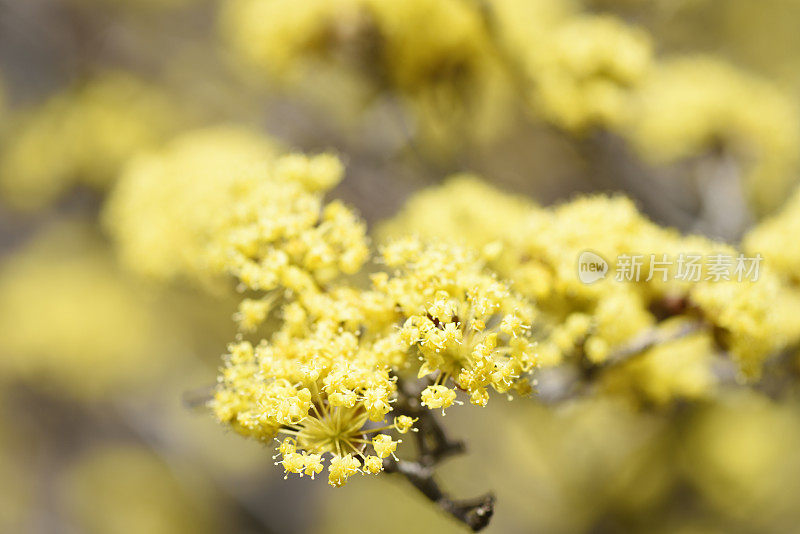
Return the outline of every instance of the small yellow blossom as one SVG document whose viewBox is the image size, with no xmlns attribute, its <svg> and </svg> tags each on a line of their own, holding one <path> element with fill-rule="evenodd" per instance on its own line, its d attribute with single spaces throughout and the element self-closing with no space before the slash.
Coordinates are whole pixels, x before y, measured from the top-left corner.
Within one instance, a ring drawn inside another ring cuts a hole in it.
<svg viewBox="0 0 800 534">
<path fill-rule="evenodd" d="M 342 456 L 335 455 L 331 461 L 329 467 L 329 483 L 331 486 L 338 487 L 342 486 L 346 483 L 348 478 L 359 471 L 360 461 L 349 453 Z"/>
<path fill-rule="evenodd" d="M 400 441 L 393 441 L 387 434 L 379 434 L 373 438 L 372 443 L 378 457 L 381 458 L 385 458 L 391 455 L 393 456 L 399 442 Z"/>
<path fill-rule="evenodd" d="M 305 454 L 303 458 L 304 462 L 304 474 L 309 476 L 313 479 L 315 475 L 320 473 L 323 469 L 322 456 L 321 454 Z"/>
<path fill-rule="evenodd" d="M 376 474 L 380 473 L 383 469 L 383 463 L 380 457 L 369 455 L 371 456 L 367 456 L 364 462 L 364 469 L 371 474 Z"/>
<path fill-rule="evenodd" d="M 296 452 L 292 452 L 282 456 L 281 463 L 286 473 L 285 478 L 287 478 L 289 473 L 301 473 L 305 466 L 305 460 L 302 454 Z"/>
<path fill-rule="evenodd" d="M 419 419 L 410 417 L 408 416 L 402 415 L 395 418 L 394 423 L 395 429 L 401 434 L 405 434 L 410 430 L 417 431 L 413 427 L 414 423 Z"/>
<path fill-rule="evenodd" d="M 442 412 L 453 404 L 456 398 L 456 391 L 441 385 L 432 385 L 434 386 L 429 386 L 421 393 L 422 405 L 432 409 L 442 408 Z"/>
<path fill-rule="evenodd" d="M 264 299 L 244 299 L 240 304 L 234 318 L 242 331 L 254 331 L 259 325 L 263 323 L 272 307 L 274 299 L 270 298 Z"/>
</svg>

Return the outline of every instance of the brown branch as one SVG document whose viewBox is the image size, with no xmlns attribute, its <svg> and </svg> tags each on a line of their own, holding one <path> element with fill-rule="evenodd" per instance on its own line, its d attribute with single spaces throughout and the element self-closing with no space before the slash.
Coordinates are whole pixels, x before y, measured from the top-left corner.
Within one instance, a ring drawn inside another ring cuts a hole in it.
<svg viewBox="0 0 800 534">
<path fill-rule="evenodd" d="M 702 209 L 700 219 L 696 222 L 694 230 L 715 238 L 722 239 L 730 243 L 738 242 L 747 228 L 753 224 L 753 216 L 750 211 L 746 192 L 742 186 L 742 170 L 740 165 L 729 151 L 721 148 L 696 162 L 696 177 Z"/>
<path fill-rule="evenodd" d="M 434 471 L 432 467 L 423 465 L 421 463 L 398 460 L 389 457 L 384 460 L 384 470 L 389 473 L 397 473 L 403 476 L 429 500 L 434 503 L 441 509 L 467 526 L 474 532 L 480 531 L 488 525 L 493 514 L 495 498 L 493 494 L 489 493 L 474 499 L 458 500 L 453 500 L 445 493 L 441 489 L 434 477 Z"/>
<path fill-rule="evenodd" d="M 706 323 L 698 320 L 685 323 L 676 329 L 671 329 L 667 331 L 657 328 L 653 328 L 646 331 L 626 344 L 611 353 L 605 362 L 600 365 L 603 367 L 609 367 L 621 364 L 657 345 L 677 340 L 702 330 L 708 327 Z"/>
<path fill-rule="evenodd" d="M 435 479 L 435 467 L 447 458 L 465 452 L 465 447 L 462 441 L 449 438 L 436 417 L 431 411 L 420 404 L 418 390 L 402 380 L 398 380 L 398 398 L 395 408 L 397 412 L 418 419 L 416 437 L 418 457 L 416 461 L 395 460 L 391 457 L 384 459 L 384 470 L 389 473 L 395 473 L 404 477 L 428 499 L 444 511 L 476 532 L 481 530 L 487 526 L 493 514 L 495 498 L 493 494 L 489 493 L 473 499 L 455 500 L 442 490 Z"/>
<path fill-rule="evenodd" d="M 614 350 L 604 362 L 595 364 L 589 362 L 582 356 L 580 360 L 580 365 L 570 368 L 565 366 L 539 371 L 540 394 L 537 399 L 547 404 L 554 404 L 566 401 L 583 395 L 591 388 L 592 380 L 598 372 L 623 364 L 642 354 L 655 346 L 677 340 L 708 328 L 709 324 L 702 320 L 694 320 L 682 324 L 679 328 L 666 329 L 654 327 L 645 331 L 640 335 Z"/>
</svg>

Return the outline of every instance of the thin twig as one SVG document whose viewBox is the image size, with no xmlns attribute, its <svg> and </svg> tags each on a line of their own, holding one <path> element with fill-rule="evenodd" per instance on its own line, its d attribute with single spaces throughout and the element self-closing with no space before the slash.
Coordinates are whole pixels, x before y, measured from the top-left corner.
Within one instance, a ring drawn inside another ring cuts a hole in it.
<svg viewBox="0 0 800 534">
<path fill-rule="evenodd" d="M 642 354 L 655 346 L 677 340 L 708 328 L 708 324 L 701 320 L 694 320 L 682 324 L 679 328 L 667 329 L 655 327 L 647 330 L 637 337 L 613 351 L 604 362 L 596 364 L 591 364 L 584 358 L 580 359 L 581 366 L 570 369 L 564 366 L 540 372 L 540 387 L 544 394 L 539 394 L 538 399 L 547 404 L 556 404 L 586 394 L 591 388 L 593 377 L 602 370 L 618 366 Z M 544 381 L 549 381 L 545 386 Z"/>
<path fill-rule="evenodd" d="M 398 379 L 398 397 L 396 407 L 398 412 L 418 419 L 417 431 L 418 457 L 416 461 L 395 460 L 392 456 L 384 460 L 384 470 L 389 473 L 395 473 L 403 476 L 428 499 L 444 511 L 476 532 L 481 530 L 487 526 L 493 514 L 495 498 L 493 494 L 489 493 L 473 499 L 455 500 L 442 490 L 434 476 L 436 466 L 447 458 L 465 452 L 465 447 L 462 441 L 449 438 L 433 412 L 422 406 L 419 401 L 419 392 L 406 382 Z"/>
<path fill-rule="evenodd" d="M 681 325 L 680 328 L 667 330 L 658 328 L 653 328 L 646 331 L 626 344 L 611 353 L 601 366 L 606 367 L 614 366 L 623 363 L 657 345 L 677 340 L 702 330 L 708 327 L 706 323 L 700 320 L 687 322 Z"/>
<path fill-rule="evenodd" d="M 488 525 L 493 514 L 495 498 L 493 494 L 489 493 L 474 499 L 460 500 L 453 500 L 447 494 L 443 492 L 433 476 L 434 472 L 432 467 L 422 465 L 422 463 L 397 460 L 390 457 L 384 460 L 384 470 L 389 473 L 397 473 L 403 476 L 429 500 L 434 503 L 441 509 L 469 527 L 474 532 L 480 531 Z"/>
</svg>

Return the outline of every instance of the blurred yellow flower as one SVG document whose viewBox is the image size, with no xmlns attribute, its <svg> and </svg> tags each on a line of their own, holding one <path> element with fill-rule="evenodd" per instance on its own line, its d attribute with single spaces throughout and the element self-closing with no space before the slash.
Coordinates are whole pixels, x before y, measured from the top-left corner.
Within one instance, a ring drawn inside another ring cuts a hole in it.
<svg viewBox="0 0 800 534">
<path fill-rule="evenodd" d="M 193 131 L 179 136 L 162 148 L 140 155 L 127 165 L 104 207 L 103 221 L 111 236 L 122 264 L 136 273 L 164 281 L 177 279 L 202 280 L 208 260 L 205 254 L 211 233 L 221 213 L 229 211 L 232 200 L 245 192 L 245 181 L 256 179 L 255 174 L 277 155 L 276 143 L 257 133 L 241 127 L 221 126 Z"/>
<path fill-rule="evenodd" d="M 11 117 L 9 127 L 5 129 L 5 141 L 0 154 L 0 196 L 12 206 L 22 209 L 41 209 L 78 184 L 97 189 L 104 189 L 114 182 L 123 163 L 138 151 L 152 147 L 172 133 L 186 120 L 174 102 L 159 89 L 125 72 L 109 72 L 73 86 L 51 97 L 37 107 L 19 112 Z"/>
<path fill-rule="evenodd" d="M 790 198 L 779 212 L 763 220 L 746 234 L 742 242 L 743 249 L 752 255 L 761 254 L 772 269 L 796 286 L 800 283 L 800 247 L 796 247 L 796 239 L 800 232 L 800 188 Z"/>
<path fill-rule="evenodd" d="M 615 129 L 626 123 L 634 112 L 630 102 L 632 92 L 645 78 L 652 64 L 650 37 L 643 30 L 628 26 L 612 16 L 582 16 L 568 19 L 554 30 L 549 50 L 530 52 L 542 58 L 533 63 L 528 74 L 533 82 L 533 106 L 540 109 L 544 116 L 565 129 L 578 132 L 592 126 L 600 126 Z"/>
<path fill-rule="evenodd" d="M 626 135 L 643 156 L 654 163 L 661 164 L 720 150 L 735 157 L 743 168 L 743 184 L 756 211 L 762 214 L 780 205 L 795 182 L 800 156 L 800 126 L 796 104 L 776 86 L 767 81 L 708 56 L 679 56 L 659 63 L 637 95 L 633 120 Z"/>
<path fill-rule="evenodd" d="M 57 479 L 56 494 L 68 522 L 80 531 L 90 534 L 139 534 L 145 532 L 154 534 L 209 533 L 216 532 L 216 521 L 211 492 L 200 477 L 185 469 L 175 473 L 159 458 L 145 449 L 130 444 L 97 446 L 69 465 Z"/>
<path fill-rule="evenodd" d="M 755 392 L 737 391 L 726 394 L 717 404 L 708 406 L 692 420 L 684 450 L 683 461 L 689 479 L 705 501 L 723 517 L 756 531 L 767 532 L 778 532 L 791 530 L 798 520 L 798 501 L 800 461 L 796 451 L 800 445 L 800 424 L 798 424 L 796 400 L 787 400 L 781 405 Z"/>
<path fill-rule="evenodd" d="M 0 323 L 3 333 L 0 339 L 0 365 L 4 381 L 21 381 L 43 391 L 51 390 L 80 399 L 91 399 L 128 392 L 152 380 L 181 355 L 181 338 L 170 332 L 171 322 L 139 288 L 122 277 L 103 249 L 100 241 L 85 225 L 61 221 L 57 227 L 51 228 L 2 262 L 0 269 Z"/>
<path fill-rule="evenodd" d="M 652 254 L 677 258 L 682 254 L 725 255 L 734 260 L 739 253 L 735 248 L 697 236 L 683 236 L 674 230 L 657 226 L 641 215 L 631 201 L 623 197 L 598 196 L 579 198 L 551 209 L 544 209 L 493 189 L 476 178 L 454 178 L 442 186 L 419 192 L 394 219 L 382 224 L 378 232 L 385 239 L 408 231 L 459 241 L 494 252 L 484 256 L 490 266 L 513 283 L 513 289 L 536 301 L 538 310 L 535 331 L 541 365 L 553 366 L 583 356 L 593 365 L 603 365 L 614 352 L 660 325 L 656 313 L 660 306 L 683 302 L 674 314 L 690 321 L 704 320 L 717 327 L 716 338 L 731 355 L 745 375 L 756 378 L 765 360 L 800 339 L 800 323 L 797 319 L 800 296 L 785 284 L 769 264 L 760 267 L 758 281 L 715 280 L 704 277 L 692 282 L 678 278 L 676 261 L 671 262 L 666 282 L 659 276 L 648 277 Z M 711 392 L 715 379 L 711 371 L 712 353 L 701 354 L 703 345 L 694 343 L 696 357 L 682 359 L 687 367 L 677 375 L 672 367 L 658 364 L 660 352 L 642 355 L 642 361 L 623 368 L 627 372 L 664 372 L 664 376 L 648 378 L 638 389 L 639 393 L 660 403 L 666 401 L 665 390 L 677 397 L 698 397 L 701 388 Z M 636 281 L 618 282 L 613 272 L 595 284 L 583 284 L 575 269 L 581 252 L 592 250 L 610 262 L 624 255 L 642 255 L 641 275 Z M 664 392 L 651 388 L 663 379 Z"/>
</svg>

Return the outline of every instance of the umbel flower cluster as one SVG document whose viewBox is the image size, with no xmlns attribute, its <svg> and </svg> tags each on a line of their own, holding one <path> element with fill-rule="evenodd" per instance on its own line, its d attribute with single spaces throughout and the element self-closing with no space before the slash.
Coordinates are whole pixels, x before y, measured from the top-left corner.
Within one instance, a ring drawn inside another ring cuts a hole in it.
<svg viewBox="0 0 800 534">
<path fill-rule="evenodd" d="M 315 0 L 300 2 L 280 0 L 233 0 L 220 5 L 220 33 L 245 70 L 259 73 L 287 88 L 297 89 L 310 80 L 324 79 L 357 88 L 352 92 L 367 100 L 377 92 L 394 92 L 417 120 L 420 133 L 428 141 L 443 148 L 453 143 L 454 126 L 467 126 L 463 119 L 478 116 L 479 121 L 469 123 L 471 137 L 489 138 L 508 111 L 510 84 L 490 40 L 477 5 L 456 0 L 409 0 L 401 3 L 388 0 Z"/>
<path fill-rule="evenodd" d="M 17 380 L 39 390 L 56 392 L 64 398 L 89 401 L 129 392 L 141 386 L 180 359 L 181 347 L 187 340 L 161 307 L 141 293 L 139 287 L 117 271 L 112 258 L 102 246 L 102 242 L 85 221 L 71 220 L 47 228 L 26 246 L 5 258 L 0 266 L 0 322 L 4 325 L 0 348 L 0 373 L 4 380 Z M 74 311 L 76 301 L 83 305 L 79 314 Z"/>
<path fill-rule="evenodd" d="M 118 184 L 105 215 L 125 262 L 152 275 L 196 278 L 204 267 L 214 277 L 226 272 L 236 279 L 243 297 L 236 316 L 242 335 L 230 345 L 211 406 L 217 418 L 241 434 L 269 443 L 279 439 L 278 453 L 284 472 L 315 477 L 327 464 L 329 484 L 341 487 L 354 473 L 381 473 L 384 459 L 394 457 L 401 435 L 414 430 L 417 417 L 408 403 L 425 410 L 444 410 L 460 402 L 458 390 L 474 405 L 485 406 L 492 390 L 506 394 L 531 392 L 530 375 L 537 363 L 529 331 L 535 314 L 532 305 L 486 267 L 479 254 L 463 246 L 408 237 L 389 243 L 373 256 L 369 249 L 364 222 L 340 201 L 323 202 L 323 194 L 341 180 L 342 166 L 334 155 L 310 156 L 261 151 L 262 159 L 232 172 L 225 152 L 213 151 L 221 164 L 196 165 L 190 156 L 208 155 L 208 142 L 231 137 L 229 129 L 186 134 L 166 149 L 136 161 Z M 170 249 L 148 242 L 157 234 L 142 227 L 139 217 L 156 210 L 146 224 L 173 224 L 176 239 Z M 422 387 L 412 395 L 399 391 L 398 380 L 419 383 Z M 242 147 L 250 137 L 240 136 L 239 142 L 219 146 Z M 169 265 L 168 273 L 155 268 Z M 185 258 L 188 250 L 198 258 Z"/>
<path fill-rule="evenodd" d="M 437 484 L 439 463 L 468 449 L 502 504 L 499 531 L 590 532 L 610 529 L 787 532 L 800 522 L 800 250 L 795 241 L 800 228 L 800 41 L 790 22 L 800 17 L 800 1 L 620 0 L 43 0 L 9 3 L 0 53 L 0 238 L 0 476 L 0 533 L 25 531 L 45 509 L 48 521 L 90 531 L 211 531 L 216 513 L 227 530 L 251 530 L 275 511 L 253 514 L 248 490 L 228 492 L 227 474 L 262 477 L 262 462 L 275 462 L 274 474 L 339 487 L 359 475 L 401 476 L 435 506 L 477 532 L 488 524 L 495 496 L 454 499 Z M 350 527 L 354 500 L 363 523 L 388 531 L 440 531 L 443 527 L 401 494 L 387 511 L 381 481 L 372 479 L 329 494 L 314 532 Z M 231 434 L 184 435 L 178 392 Z M 587 284 L 578 263 L 586 252 L 608 264 L 606 275 Z M 356 180 L 343 184 L 344 164 L 335 153 L 294 153 L 293 147 L 338 147 Z M 763 260 L 737 280 L 740 258 Z M 63 432 L 80 435 L 79 443 L 64 454 Z M 107 439 L 140 442 L 135 449 L 108 447 Z M 56 491 L 36 487 L 44 468 Z M 187 481 L 201 501 L 181 498 Z M 465 443 L 449 435 L 450 426 L 463 428 Z M 484 178 L 445 172 L 480 169 Z M 171 398 L 174 410 L 147 411 Z M 339 199 L 358 199 L 363 215 Z M 29 36 L 44 29 L 32 51 Z"/>
<path fill-rule="evenodd" d="M 662 228 L 647 220 L 624 197 L 588 196 L 549 210 L 495 190 L 476 177 L 460 176 L 412 198 L 403 211 L 378 230 L 379 246 L 371 248 L 364 222 L 347 205 L 324 197 L 342 178 L 343 166 L 335 156 L 286 153 L 274 142 L 247 130 L 219 127 L 184 134 L 162 149 L 140 157 L 128 166 L 107 204 L 105 218 L 124 264 L 156 279 L 179 279 L 219 290 L 231 274 L 242 297 L 235 317 L 241 334 L 229 347 L 210 406 L 218 419 L 240 434 L 278 447 L 276 458 L 286 474 L 315 477 L 326 468 L 330 485 L 341 486 L 354 474 L 396 469 L 402 435 L 415 431 L 416 448 L 424 431 L 421 420 L 458 404 L 487 405 L 492 391 L 510 397 L 531 393 L 535 367 L 575 367 L 590 372 L 592 389 L 657 404 L 712 395 L 720 380 L 715 370 L 723 360 L 734 363 L 742 381 L 759 376 L 766 360 L 800 340 L 800 293 L 786 270 L 764 266 L 757 282 L 716 280 L 681 281 L 671 266 L 668 276 L 622 283 L 609 280 L 586 286 L 575 274 L 575 259 L 588 246 L 606 258 L 651 250 L 736 255 L 739 251 L 728 245 Z M 792 208 L 757 230 L 741 246 L 776 257 L 772 227 L 791 223 Z"/>
<path fill-rule="evenodd" d="M 383 225 L 378 234 L 385 240 L 411 231 L 430 239 L 448 236 L 482 251 L 490 266 L 503 276 L 514 281 L 516 290 L 536 302 L 538 313 L 534 331 L 540 364 L 544 367 L 571 365 L 597 370 L 595 385 L 608 391 L 632 394 L 640 400 L 661 404 L 680 398 L 703 398 L 711 394 L 720 381 L 714 370 L 722 358 L 735 364 L 740 380 L 757 379 L 769 358 L 796 345 L 800 339 L 800 296 L 796 283 L 796 249 L 786 242 L 797 219 L 797 202 L 792 200 L 784 211 L 755 228 L 743 241 L 741 249 L 753 256 L 762 252 L 767 257 L 756 281 L 702 277 L 694 282 L 679 279 L 675 261 L 665 273 L 647 277 L 652 257 L 644 253 L 641 278 L 617 283 L 612 272 L 605 280 L 587 286 L 576 275 L 577 257 L 589 248 L 611 261 L 621 256 L 657 250 L 656 262 L 664 255 L 674 258 L 683 253 L 734 258 L 741 254 L 735 247 L 698 236 L 685 236 L 673 230 L 662 228 L 642 216 L 630 200 L 623 197 L 590 196 L 548 210 L 497 190 L 475 177 L 455 176 L 441 186 L 418 193 L 400 214 Z M 629 347 L 641 345 L 641 350 L 628 353 Z M 663 341 L 648 343 L 647 338 Z"/>
<path fill-rule="evenodd" d="M 266 296 L 266 303 L 282 299 L 282 326 L 270 337 L 254 346 L 246 340 L 232 344 L 220 377 L 220 386 L 211 404 L 217 417 L 242 434 L 266 441 L 281 435 L 280 462 L 286 472 L 313 476 L 323 469 L 323 456 L 330 454 L 328 473 L 330 485 L 340 486 L 355 472 L 378 473 L 383 470 L 382 459 L 394 455 L 400 436 L 414 428 L 415 418 L 395 409 L 398 379 L 426 379 L 417 401 L 421 406 L 442 411 L 460 402 L 456 390 L 466 391 L 472 404 L 484 406 L 489 398 L 489 388 L 502 393 L 528 393 L 531 388 L 528 376 L 535 365 L 535 355 L 528 334 L 532 308 L 487 270 L 470 250 L 441 244 L 425 245 L 414 238 L 388 244 L 380 258 L 393 272 L 373 272 L 371 285 L 366 291 L 340 282 L 322 286 L 312 283 L 314 276 L 302 271 L 295 273 L 310 283 L 285 289 L 282 296 Z M 254 301 L 245 300 L 238 318 L 250 328 L 266 318 L 268 311 L 253 311 Z"/>
<path fill-rule="evenodd" d="M 311 0 L 297 3 L 284 0 L 234 0 L 221 4 L 219 26 L 223 40 L 248 73 L 261 75 L 273 84 L 315 101 L 321 98 L 312 88 L 326 82 L 338 85 L 348 97 L 322 103 L 351 119 L 377 94 L 393 94 L 402 104 L 422 148 L 436 152 L 457 151 L 459 142 L 482 144 L 510 131 L 520 103 L 531 115 L 581 139 L 599 131 L 614 134 L 633 147 L 643 160 L 659 165 L 691 162 L 696 157 L 717 154 L 737 161 L 750 209 L 762 216 L 779 206 L 794 183 L 800 163 L 800 130 L 797 126 L 798 108 L 788 93 L 776 84 L 713 55 L 660 50 L 649 30 L 612 14 L 581 9 L 580 3 L 569 0 L 510 0 L 478 1 L 438 0 Z"/>
<path fill-rule="evenodd" d="M 154 147 L 179 129 L 187 120 L 184 113 L 163 90 L 125 72 L 107 72 L 78 83 L 49 98 L 36 107 L 19 112 L 8 119 L 8 125 L 4 125 L 4 148 L 0 161 L 0 191 L 6 201 L 17 208 L 30 210 L 44 208 L 77 184 L 101 190 L 106 188 L 126 160 L 138 151 Z"/>
<path fill-rule="evenodd" d="M 315 478 L 325 472 L 330 485 L 339 487 L 353 475 L 403 471 L 406 454 L 427 446 L 431 419 L 460 404 L 484 407 L 494 393 L 511 398 L 532 392 L 535 368 L 575 368 L 586 377 L 586 390 L 629 397 L 643 404 L 664 405 L 680 399 L 709 398 L 720 384 L 719 366 L 726 361 L 742 381 L 757 378 L 770 358 L 800 341 L 800 294 L 791 273 L 794 260 L 775 239 L 795 220 L 793 206 L 752 232 L 740 246 L 746 253 L 762 249 L 776 264 L 763 266 L 758 281 L 679 280 L 672 265 L 666 275 L 623 283 L 607 280 L 587 286 L 576 277 L 575 260 L 588 246 L 607 259 L 653 249 L 673 256 L 683 251 L 736 256 L 736 247 L 662 228 L 647 219 L 624 197 L 591 196 L 549 209 L 496 190 L 476 177 L 460 176 L 411 198 L 403 212 L 377 230 L 378 246 L 370 246 L 366 225 L 350 207 L 325 197 L 342 178 L 344 168 L 336 156 L 288 153 L 276 143 L 249 130 L 219 127 L 186 133 L 161 149 L 141 156 L 128 165 L 109 199 L 104 216 L 123 263 L 149 277 L 194 283 L 217 291 L 233 285 L 242 296 L 235 317 L 241 334 L 229 345 L 210 406 L 217 419 L 239 434 L 277 447 L 276 462 L 289 475 Z"/>
<path fill-rule="evenodd" d="M 632 201 L 620 196 L 589 195 L 550 209 L 495 189 L 475 176 L 462 175 L 415 195 L 400 213 L 377 230 L 377 246 L 371 245 L 365 224 L 352 208 L 326 197 L 342 178 L 344 167 L 336 156 L 295 154 L 251 130 L 217 126 L 183 134 L 160 149 L 143 154 L 127 164 L 106 205 L 104 219 L 123 264 L 149 278 L 193 283 L 216 292 L 237 288 L 241 297 L 235 319 L 241 332 L 228 348 L 209 407 L 219 421 L 238 434 L 278 448 L 274 458 L 286 476 L 326 477 L 331 486 L 341 487 L 354 475 L 399 472 L 424 491 L 431 491 L 433 467 L 449 445 L 446 437 L 431 448 L 431 421 L 458 404 L 485 407 L 494 393 L 511 398 L 532 392 L 534 370 L 575 369 L 580 381 L 565 393 L 627 397 L 642 405 L 668 405 L 674 401 L 712 398 L 725 379 L 717 370 L 726 363 L 741 382 L 757 379 L 774 356 L 793 349 L 800 340 L 800 299 L 793 250 L 784 240 L 797 219 L 797 201 L 747 234 L 739 248 L 658 226 L 639 213 Z M 674 263 L 662 276 L 619 282 L 609 279 L 587 286 L 575 273 L 576 259 L 588 247 L 608 259 L 654 250 L 672 256 L 688 251 L 708 256 L 764 253 L 768 260 L 757 281 L 679 279 Z M 446 509 L 465 523 L 464 515 L 448 499 Z M 418 461 L 404 460 L 416 450 Z M 469 510 L 484 510 L 483 502 Z"/>
</svg>

